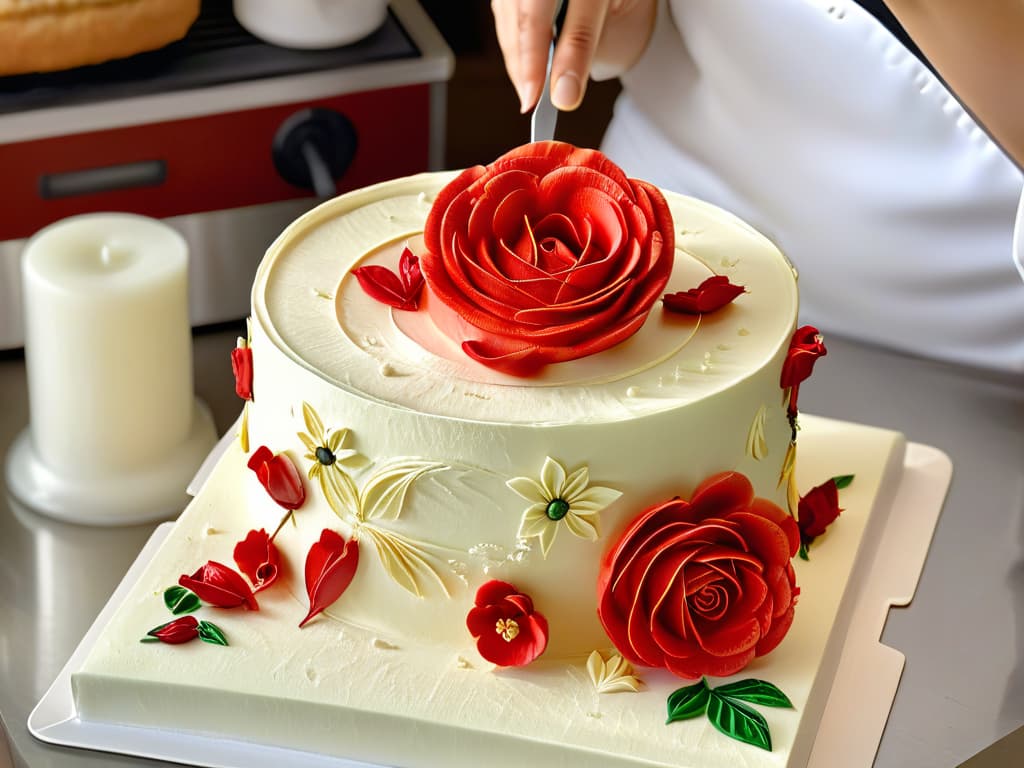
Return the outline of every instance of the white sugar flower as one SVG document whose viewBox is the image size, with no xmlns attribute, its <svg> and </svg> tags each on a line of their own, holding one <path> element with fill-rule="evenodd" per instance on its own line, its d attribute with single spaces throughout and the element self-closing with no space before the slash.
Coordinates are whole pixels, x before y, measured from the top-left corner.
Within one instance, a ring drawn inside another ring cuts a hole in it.
<svg viewBox="0 0 1024 768">
<path fill-rule="evenodd" d="M 547 557 L 561 523 L 575 535 L 595 542 L 599 535 L 598 513 L 620 497 L 622 493 L 614 489 L 598 486 L 589 486 L 589 468 L 583 465 L 567 476 L 562 464 L 547 456 L 538 480 L 526 477 L 516 477 L 507 481 L 507 486 L 532 504 L 524 511 L 517 536 L 524 539 L 535 537 L 539 538 L 543 556 Z"/>
<path fill-rule="evenodd" d="M 297 435 L 308 451 L 304 457 L 312 462 L 307 474 L 311 480 L 320 477 L 321 473 L 346 469 L 357 469 L 367 465 L 367 460 L 355 450 L 347 447 L 349 429 L 334 430 L 328 433 L 315 409 L 307 403 L 303 401 L 303 416 L 308 433 L 301 432 Z"/>
</svg>

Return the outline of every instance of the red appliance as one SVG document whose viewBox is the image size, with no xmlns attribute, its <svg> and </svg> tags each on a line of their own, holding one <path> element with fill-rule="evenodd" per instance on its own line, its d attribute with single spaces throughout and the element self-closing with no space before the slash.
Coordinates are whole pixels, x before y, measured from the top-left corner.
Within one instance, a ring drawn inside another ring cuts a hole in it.
<svg viewBox="0 0 1024 768">
<path fill-rule="evenodd" d="M 453 66 L 452 53 L 415 0 L 392 0 L 385 24 L 368 38 L 344 47 L 317 51 L 289 50 L 258 41 L 235 21 L 228 0 L 205 0 L 200 17 L 185 39 L 164 49 L 116 62 L 59 73 L 0 78 L 0 175 L 4 188 L 0 220 L 0 349 L 21 346 L 19 255 L 25 239 L 46 225 L 71 215 L 100 210 L 128 211 L 168 219 L 190 243 L 190 308 L 194 325 L 241 318 L 249 311 L 249 288 L 261 254 L 286 224 L 317 202 L 313 187 L 323 196 L 442 166 L 445 85 Z"/>
</svg>

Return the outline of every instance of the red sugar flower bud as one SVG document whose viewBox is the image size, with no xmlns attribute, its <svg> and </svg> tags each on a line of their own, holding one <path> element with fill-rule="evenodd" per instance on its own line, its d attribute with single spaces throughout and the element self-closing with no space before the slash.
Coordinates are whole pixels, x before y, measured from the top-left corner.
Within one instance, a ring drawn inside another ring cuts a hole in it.
<svg viewBox="0 0 1024 768">
<path fill-rule="evenodd" d="M 833 477 L 825 482 L 813 488 L 799 500 L 797 519 L 802 542 L 806 545 L 810 544 L 817 536 L 824 534 L 828 526 L 836 520 L 842 510 L 838 503 L 838 485 Z"/>
<path fill-rule="evenodd" d="M 195 616 L 188 615 L 159 626 L 147 632 L 147 637 L 151 637 L 167 644 L 180 644 L 191 641 L 199 636 L 199 622 Z"/>
<path fill-rule="evenodd" d="M 237 543 L 233 552 L 234 560 L 243 574 L 247 576 L 254 586 L 256 593 L 270 586 L 276 579 L 279 573 L 279 556 L 278 551 L 270 536 L 263 528 L 259 530 L 250 530 L 244 540 Z"/>
<path fill-rule="evenodd" d="M 221 563 L 210 561 L 190 576 L 181 575 L 178 584 L 196 593 L 205 603 L 222 608 L 232 608 L 244 605 L 251 610 L 258 610 L 258 605 L 251 589 L 240 574 Z"/>
<path fill-rule="evenodd" d="M 398 274 L 380 265 L 369 265 L 356 269 L 353 273 L 363 290 L 370 296 L 380 302 L 401 310 L 414 311 L 419 308 L 419 297 L 424 285 L 424 281 L 419 264 L 419 259 L 406 247 L 400 257 Z"/>
<path fill-rule="evenodd" d="M 248 462 L 248 467 L 255 472 L 260 482 L 274 501 L 283 508 L 293 510 L 302 506 L 305 500 L 305 491 L 300 474 L 291 459 L 285 454 L 275 454 L 265 446 L 261 446 L 253 453 Z"/>
<path fill-rule="evenodd" d="M 252 357 L 252 350 L 246 346 L 239 346 L 231 351 L 231 362 L 232 370 L 235 380 L 235 390 L 237 395 L 244 400 L 253 400 L 252 387 L 253 378 Z"/>
<path fill-rule="evenodd" d="M 789 350 L 781 372 L 780 385 L 783 389 L 790 388 L 790 396 L 788 410 L 792 418 L 797 412 L 797 401 L 799 385 L 811 375 L 814 365 L 818 358 L 827 354 L 822 335 L 815 327 L 808 325 L 797 329 L 792 337 Z"/>
</svg>

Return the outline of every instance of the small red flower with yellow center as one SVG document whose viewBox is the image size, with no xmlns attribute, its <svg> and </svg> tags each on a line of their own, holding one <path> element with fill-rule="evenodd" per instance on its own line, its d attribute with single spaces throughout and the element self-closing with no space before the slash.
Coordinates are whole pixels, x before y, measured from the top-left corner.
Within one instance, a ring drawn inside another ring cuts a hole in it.
<svg viewBox="0 0 1024 768">
<path fill-rule="evenodd" d="M 544 616 L 534 610 L 531 598 L 521 593 L 511 584 L 497 580 L 491 580 L 480 587 L 477 593 L 474 606 L 467 615 L 467 628 L 477 640 L 477 648 L 483 658 L 499 666 L 524 666 L 532 662 L 544 652 L 548 637 L 548 625 Z"/>
</svg>

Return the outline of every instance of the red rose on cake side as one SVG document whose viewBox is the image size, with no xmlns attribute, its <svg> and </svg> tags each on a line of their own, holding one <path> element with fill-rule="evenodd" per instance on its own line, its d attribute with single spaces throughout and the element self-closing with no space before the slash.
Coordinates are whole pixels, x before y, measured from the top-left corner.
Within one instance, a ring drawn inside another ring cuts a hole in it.
<svg viewBox="0 0 1024 768">
<path fill-rule="evenodd" d="M 648 509 L 632 522 L 603 562 L 598 581 L 598 615 L 608 635 L 622 656 L 635 664 L 665 668 L 683 678 L 732 675 L 777 646 L 792 624 L 797 590 L 791 560 L 799 545 L 799 531 L 795 520 L 773 502 L 756 497 L 747 477 L 731 471 L 708 478 L 696 489 L 690 502 L 676 498 Z"/>
<path fill-rule="evenodd" d="M 427 218 L 424 236 L 427 251 L 419 261 L 427 285 L 422 300 L 436 325 L 474 360 L 514 375 L 529 376 L 546 365 L 594 354 L 625 340 L 640 328 L 665 287 L 673 268 L 674 234 L 670 210 L 658 188 L 631 178 L 599 152 L 559 142 L 540 142 L 519 147 L 489 165 L 466 169 L 439 193 Z"/>
</svg>

